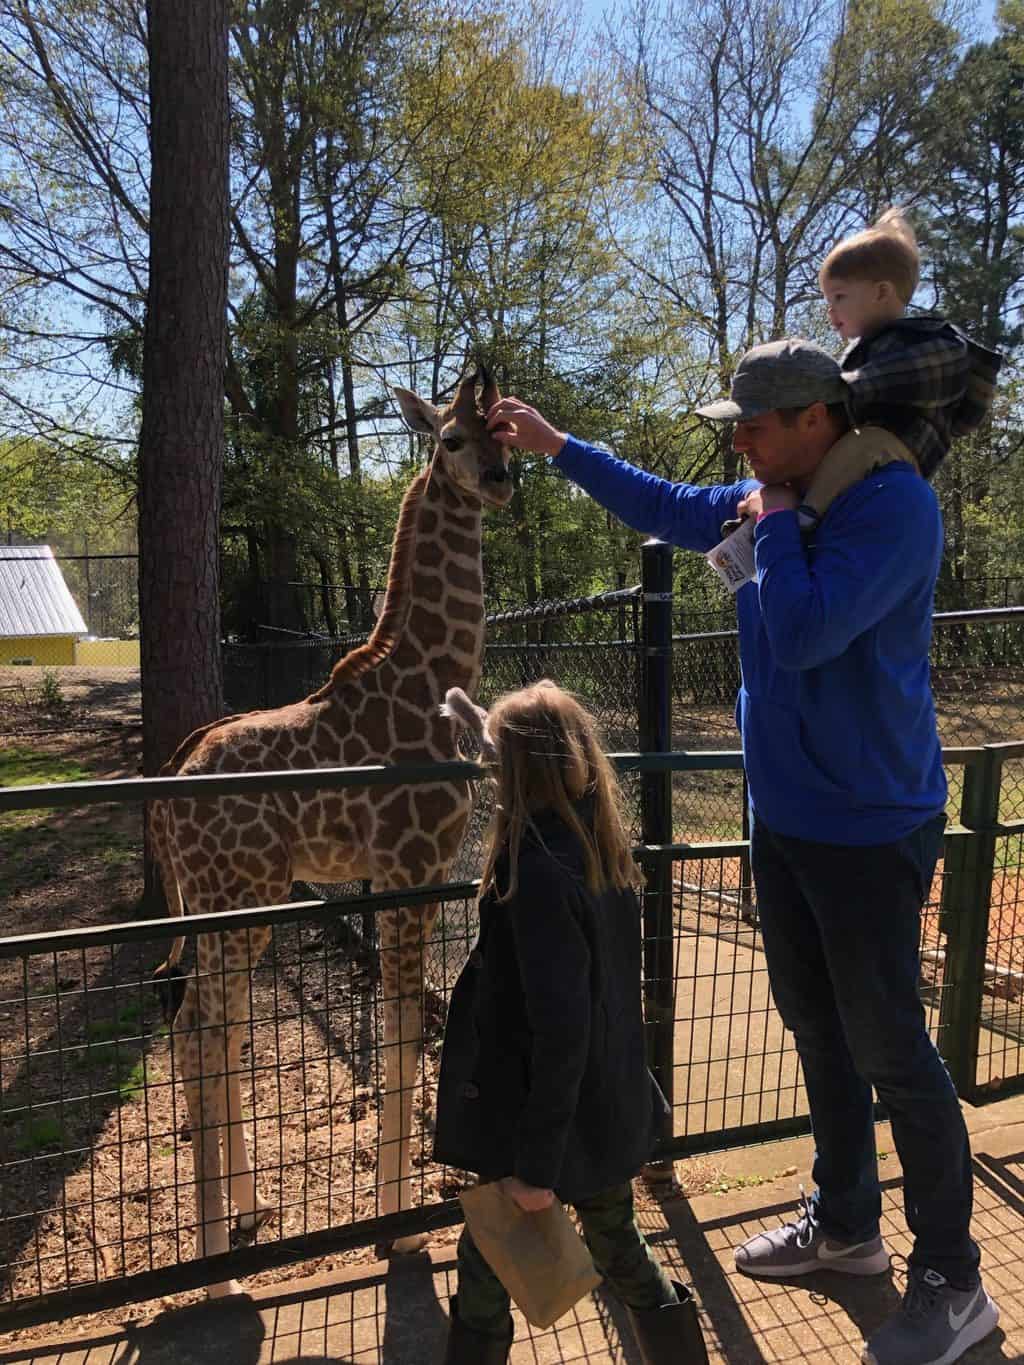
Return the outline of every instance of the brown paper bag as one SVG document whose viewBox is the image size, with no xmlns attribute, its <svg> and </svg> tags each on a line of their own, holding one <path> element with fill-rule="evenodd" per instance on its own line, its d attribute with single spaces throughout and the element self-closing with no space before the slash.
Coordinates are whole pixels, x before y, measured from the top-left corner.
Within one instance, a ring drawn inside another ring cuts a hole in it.
<svg viewBox="0 0 1024 1365">
<path fill-rule="evenodd" d="M 602 1281 L 588 1250 L 563 1206 L 556 1199 L 546 1210 L 526 1214 L 505 1192 L 501 1182 L 490 1182 L 465 1190 L 459 1197 L 464 1210 L 467 1227 L 480 1252 L 530 1324 L 544 1329 L 553 1324 Z"/>
</svg>

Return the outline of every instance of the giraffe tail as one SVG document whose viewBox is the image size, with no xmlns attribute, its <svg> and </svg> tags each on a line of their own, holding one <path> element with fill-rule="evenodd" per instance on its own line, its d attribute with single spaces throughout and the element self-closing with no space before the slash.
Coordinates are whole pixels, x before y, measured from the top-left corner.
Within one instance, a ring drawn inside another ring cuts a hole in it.
<svg viewBox="0 0 1024 1365">
<path fill-rule="evenodd" d="M 171 1024 L 181 1006 L 185 990 L 185 974 L 179 963 L 185 944 L 184 934 L 175 937 L 165 960 L 152 971 L 152 980 L 160 1001 L 165 1021 Z M 183 917 L 185 912 L 180 886 L 167 849 L 165 837 L 165 807 L 155 803 L 151 816 L 151 837 L 154 856 L 160 871 L 170 917 Z"/>
</svg>

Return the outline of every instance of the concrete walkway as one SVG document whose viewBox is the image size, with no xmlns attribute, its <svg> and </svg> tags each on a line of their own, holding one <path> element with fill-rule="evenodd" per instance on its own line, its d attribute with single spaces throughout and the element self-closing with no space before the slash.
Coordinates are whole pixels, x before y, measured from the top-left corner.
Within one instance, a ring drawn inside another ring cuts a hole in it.
<svg viewBox="0 0 1024 1365">
<path fill-rule="evenodd" d="M 800 1139 L 737 1150 L 721 1157 L 727 1192 L 651 1205 L 641 1216 L 646 1232 L 671 1271 L 697 1287 L 712 1361 L 741 1365 L 790 1362 L 857 1362 L 860 1342 L 899 1302 L 909 1244 L 902 1213 L 898 1164 L 893 1154 L 881 1161 L 885 1187 L 884 1231 L 894 1255 L 894 1274 L 865 1282 L 825 1272 L 790 1284 L 754 1282 L 733 1272 L 731 1251 L 735 1244 L 790 1212 L 800 1179 L 809 1184 L 810 1140 Z M 430 1254 L 360 1267 L 342 1274 L 269 1286 L 229 1305 L 202 1305 L 166 1312 L 149 1323 L 90 1331 L 88 1323 L 66 1324 L 67 1340 L 0 1350 L 1 1365 L 270 1365 L 436 1365 L 443 1353 L 448 1297 L 454 1288 L 454 1247 Z M 976 1193 L 975 1235 L 982 1245 L 985 1280 L 1003 1315 L 997 1332 L 963 1358 L 970 1365 L 1024 1360 L 1024 1096 L 967 1111 L 975 1155 Z M 593 1362 L 640 1365 L 620 1307 L 611 1297 L 599 1292 L 549 1331 L 531 1333 L 519 1319 L 511 1365 L 548 1365 Z M 891 1138 L 884 1124 L 877 1139 L 880 1152 L 892 1153 Z"/>
</svg>

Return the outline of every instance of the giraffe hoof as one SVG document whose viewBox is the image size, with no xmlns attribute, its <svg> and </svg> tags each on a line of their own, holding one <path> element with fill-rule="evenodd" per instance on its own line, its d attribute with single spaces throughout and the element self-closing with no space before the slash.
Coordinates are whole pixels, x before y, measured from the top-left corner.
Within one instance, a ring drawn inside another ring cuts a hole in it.
<svg viewBox="0 0 1024 1365">
<path fill-rule="evenodd" d="M 236 1216 L 231 1232 L 230 1243 L 233 1249 L 238 1246 L 250 1244 L 254 1240 L 258 1230 L 272 1219 L 276 1212 L 276 1206 L 269 1203 L 260 1203 L 254 1212 L 241 1213 Z"/>
<path fill-rule="evenodd" d="M 234 1279 L 208 1286 L 207 1292 L 210 1299 L 215 1300 L 243 1294 L 245 1292 L 238 1281 Z"/>
<path fill-rule="evenodd" d="M 386 1244 L 388 1253 L 394 1255 L 408 1255 L 417 1253 L 423 1250 L 429 1243 L 429 1234 L 421 1233 L 395 1239 L 390 1245 Z"/>
</svg>

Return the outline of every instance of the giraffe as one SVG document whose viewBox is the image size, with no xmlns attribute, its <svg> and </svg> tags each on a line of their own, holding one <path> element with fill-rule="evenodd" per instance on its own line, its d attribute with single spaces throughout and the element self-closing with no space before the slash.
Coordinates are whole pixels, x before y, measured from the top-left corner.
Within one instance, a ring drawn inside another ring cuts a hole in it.
<svg viewBox="0 0 1024 1365">
<path fill-rule="evenodd" d="M 507 451 L 488 434 L 483 416 L 500 393 L 483 367 L 460 383 L 451 404 L 440 409 L 407 389 L 394 389 L 406 425 L 435 439 L 430 464 L 409 485 L 398 518 L 384 603 L 368 641 L 337 662 L 326 685 L 296 704 L 224 718 L 189 735 L 161 772 L 181 775 L 445 760 L 457 757 L 457 722 L 441 713 L 441 701 L 453 685 L 474 693 L 482 662 L 484 623 L 481 551 L 482 505 L 505 506 L 512 496 Z M 470 811 L 469 784 L 449 782 L 423 786 L 275 792 L 206 799 L 181 798 L 152 804 L 152 839 L 172 915 L 284 903 L 295 879 L 326 883 L 369 878 L 375 890 L 397 890 L 446 880 Z M 227 1251 L 230 1233 L 220 1146 L 226 1156 L 227 1193 L 244 1230 L 266 1219 L 272 1207 L 258 1192 L 247 1146 L 240 1086 L 240 1054 L 249 1014 L 250 973 L 270 940 L 270 927 L 197 936 L 196 972 L 184 982 L 173 1030 L 176 1068 L 184 1086 L 191 1128 L 196 1200 L 196 1255 Z M 422 1046 L 422 952 L 439 909 L 435 903 L 380 914 L 380 976 L 384 1006 L 384 1084 L 379 1182 L 383 1213 L 411 1205 L 410 1144 L 413 1086 Z M 178 937 L 157 976 L 175 976 L 185 938 Z M 229 1280 L 209 1288 L 211 1298 L 241 1291 L 236 1281 Z M 399 1252 L 422 1246 L 423 1237 L 396 1241 Z"/>
</svg>

